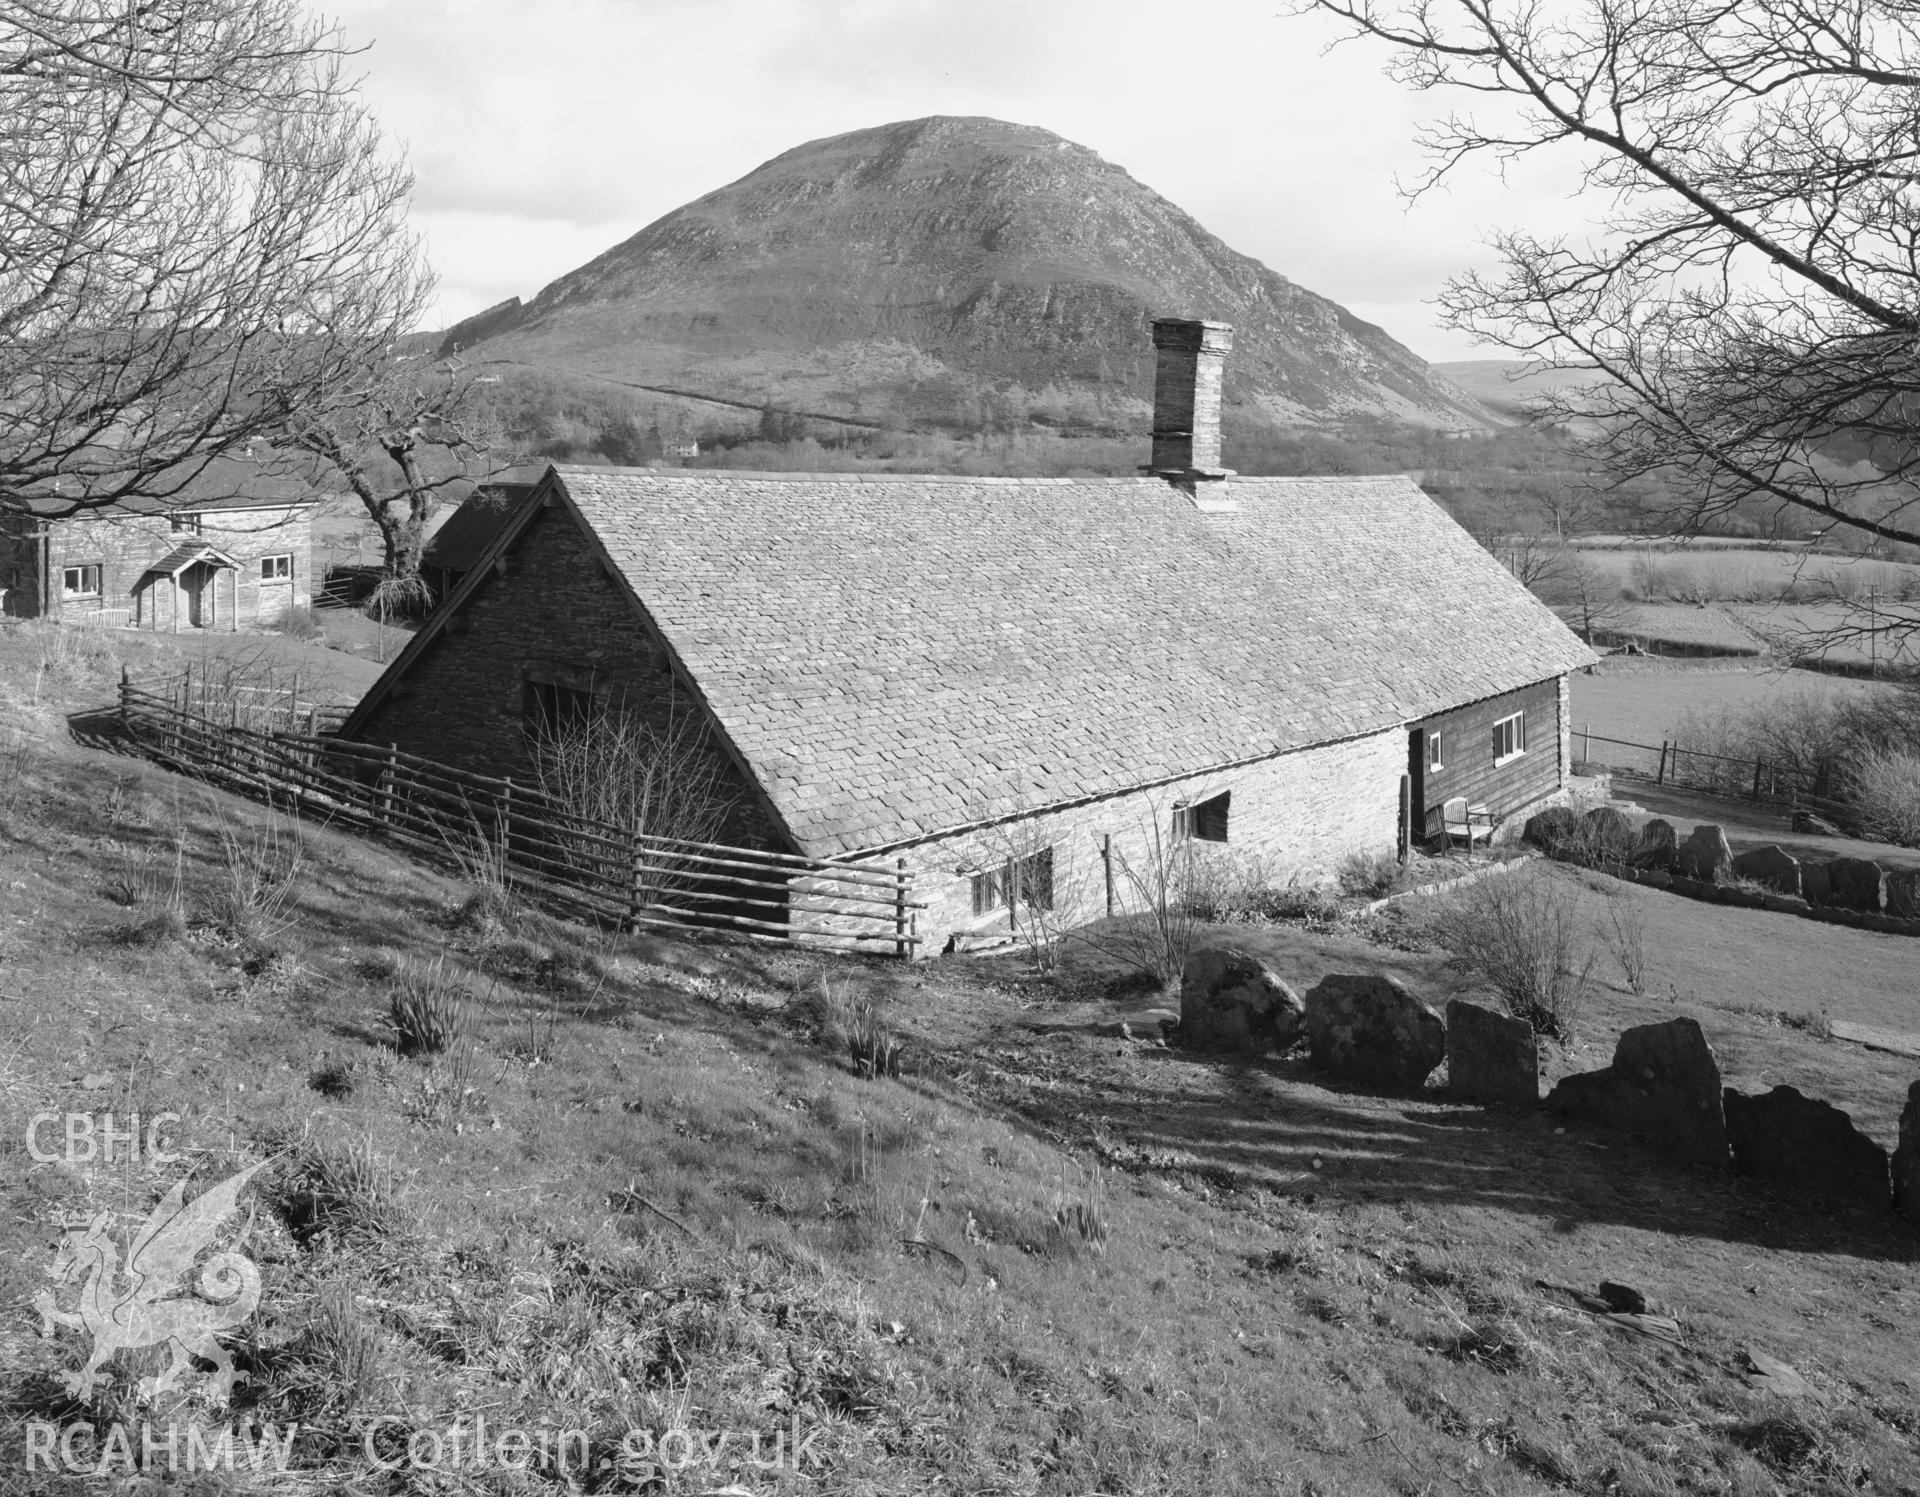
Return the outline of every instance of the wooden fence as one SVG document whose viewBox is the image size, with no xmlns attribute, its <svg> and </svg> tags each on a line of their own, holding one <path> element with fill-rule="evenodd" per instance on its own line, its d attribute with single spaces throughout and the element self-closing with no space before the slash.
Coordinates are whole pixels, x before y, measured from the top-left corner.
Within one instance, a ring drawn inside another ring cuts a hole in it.
<svg viewBox="0 0 1920 1497">
<path fill-rule="evenodd" d="M 1687 748 L 1669 739 L 1657 746 L 1610 738 L 1583 728 L 1574 735 L 1580 763 L 1652 779 L 1657 784 L 1703 791 L 1707 793 L 1809 809 L 1827 818 L 1850 815 L 1845 802 L 1810 791 L 1796 771 L 1759 757 L 1741 758 Z M 1592 748 L 1601 744 L 1604 758 L 1596 760 Z"/>
<path fill-rule="evenodd" d="M 912 874 L 905 864 L 821 859 L 651 835 L 573 815 L 524 782 L 475 774 L 383 746 L 348 741 L 314 729 L 320 710 L 292 695 L 255 704 L 196 694 L 190 680 L 134 683 L 123 674 L 118 703 L 123 732 L 163 763 L 318 821 L 377 835 L 457 867 L 476 882 L 511 885 L 585 916 L 630 931 L 643 927 L 727 929 L 757 939 L 912 956 L 920 941 Z"/>
</svg>

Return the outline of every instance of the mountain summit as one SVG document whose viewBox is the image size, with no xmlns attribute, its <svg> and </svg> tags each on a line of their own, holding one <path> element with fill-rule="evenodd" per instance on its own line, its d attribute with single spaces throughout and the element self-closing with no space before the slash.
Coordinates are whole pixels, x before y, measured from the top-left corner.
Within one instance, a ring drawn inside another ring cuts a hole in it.
<svg viewBox="0 0 1920 1497">
<path fill-rule="evenodd" d="M 449 348 L 484 339 L 486 354 L 654 385 L 886 422 L 961 426 L 1044 424 L 1141 430 L 1151 404 L 1153 354 L 1147 326 L 1154 316 L 1207 316 L 1235 325 L 1225 398 L 1231 416 L 1284 425 L 1372 415 L 1437 427 L 1492 425 L 1498 419 L 1382 331 L 1224 244 L 1183 211 L 1092 151 L 1040 129 L 987 118 L 935 116 L 808 142 L 670 214 L 542 290 L 529 305 L 494 308 L 449 333 Z"/>
</svg>

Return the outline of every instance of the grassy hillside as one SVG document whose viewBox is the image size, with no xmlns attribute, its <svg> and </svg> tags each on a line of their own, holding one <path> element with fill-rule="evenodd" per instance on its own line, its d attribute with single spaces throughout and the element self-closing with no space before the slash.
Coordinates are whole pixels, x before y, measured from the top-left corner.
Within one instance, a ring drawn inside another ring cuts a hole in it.
<svg viewBox="0 0 1920 1497">
<path fill-rule="evenodd" d="M 44 1287 L 60 1212 L 140 1222 L 181 1166 L 30 1160 L 25 1125 L 36 1112 L 179 1113 L 175 1135 L 205 1182 L 266 1158 L 249 1249 L 264 1278 L 259 1312 L 231 1337 L 240 1417 L 298 1426 L 291 1477 L 222 1473 L 209 1491 L 871 1493 L 1702 1493 L 1920 1489 L 1912 1329 L 1920 1315 L 1920 1240 L 1884 1214 L 1838 1210 L 1662 1160 L 1625 1139 L 1526 1115 L 1334 1085 L 1297 1059 L 1232 1063 L 1103 1029 L 1140 994 L 1097 954 L 1043 977 L 1013 958 L 903 966 L 736 945 L 607 936 L 518 907 L 498 890 L 203 788 L 94 744 L 118 665 L 114 649 L 21 629 L 0 634 L 0 815 L 0 1294 L 16 1305 Z M 1912 1063 L 1816 1040 L 1818 1008 L 1892 1021 L 1911 1001 L 1911 951 L 1896 939 L 1708 907 L 1565 873 L 1593 918 L 1617 901 L 1640 914 L 1654 979 L 1643 996 L 1603 984 L 1557 1071 L 1601 1063 L 1621 1025 L 1688 1011 L 1702 1018 L 1736 1086 L 1802 1078 L 1887 1143 Z M 141 1413 L 124 1390 L 156 1354 L 124 1353 L 113 1389 L 85 1410 L 61 1388 L 84 1343 L 0 1320 L 0 1447 L 22 1451 L 30 1421 L 212 1420 L 194 1398 Z M 1327 971 L 1392 971 L 1434 1001 L 1474 989 L 1406 920 L 1213 931 L 1262 950 L 1302 988 Z M 520 1472 L 424 1470 L 405 1451 L 482 1416 L 498 1430 L 583 1429 Z M 1552 1286 L 1638 1283 L 1679 1317 L 1680 1347 L 1610 1328 Z M 400 1054 L 388 1013 L 396 990 L 461 989 L 465 1033 L 444 1053 Z M 850 1070 L 833 1009 L 866 1000 L 905 1046 L 902 1077 L 866 1081 Z M 1746 1376 L 1748 1348 L 1791 1362 L 1814 1393 L 1785 1399 Z M 800 1468 L 753 1466 L 747 1438 L 804 1440 Z M 6 1491 L 74 1491 L 64 1476 L 8 1471 Z M 1743 967 L 1790 975 L 1791 987 L 1760 994 Z"/>
</svg>

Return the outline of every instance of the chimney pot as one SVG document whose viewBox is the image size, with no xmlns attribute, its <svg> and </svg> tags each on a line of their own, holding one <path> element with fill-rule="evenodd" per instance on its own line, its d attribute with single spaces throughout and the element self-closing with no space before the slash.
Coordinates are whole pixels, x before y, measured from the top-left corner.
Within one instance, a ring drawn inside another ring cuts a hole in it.
<svg viewBox="0 0 1920 1497">
<path fill-rule="evenodd" d="M 1226 323 L 1205 319 L 1156 319 L 1151 327 L 1156 353 L 1155 397 L 1150 472 L 1185 481 L 1223 478 L 1229 475 L 1220 465 L 1220 410 L 1225 357 L 1232 344 L 1232 327 Z"/>
</svg>

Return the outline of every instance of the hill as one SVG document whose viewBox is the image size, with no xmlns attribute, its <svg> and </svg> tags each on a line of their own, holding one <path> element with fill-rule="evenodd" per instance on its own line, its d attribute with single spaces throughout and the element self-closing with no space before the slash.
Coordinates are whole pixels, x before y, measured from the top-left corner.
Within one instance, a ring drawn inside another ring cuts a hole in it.
<svg viewBox="0 0 1920 1497">
<path fill-rule="evenodd" d="M 442 348 L 668 389 L 901 425 L 979 431 L 1041 426 L 1141 433 L 1150 412 L 1152 357 L 1147 325 L 1152 316 L 1205 314 L 1236 325 L 1226 396 L 1230 416 L 1280 426 L 1376 417 L 1438 429 L 1495 428 L 1501 420 L 1378 328 L 1224 244 L 1186 213 L 1092 151 L 1040 129 L 983 118 L 928 117 L 806 143 L 665 217 L 548 286 L 524 307 L 507 302 L 452 330 Z"/>
<path fill-rule="evenodd" d="M 1491 410 L 1518 418 L 1536 410 L 1544 399 L 1608 380 L 1606 375 L 1593 371 L 1536 368 L 1527 360 L 1485 359 L 1434 363 L 1431 367 L 1435 372 Z"/>
</svg>

